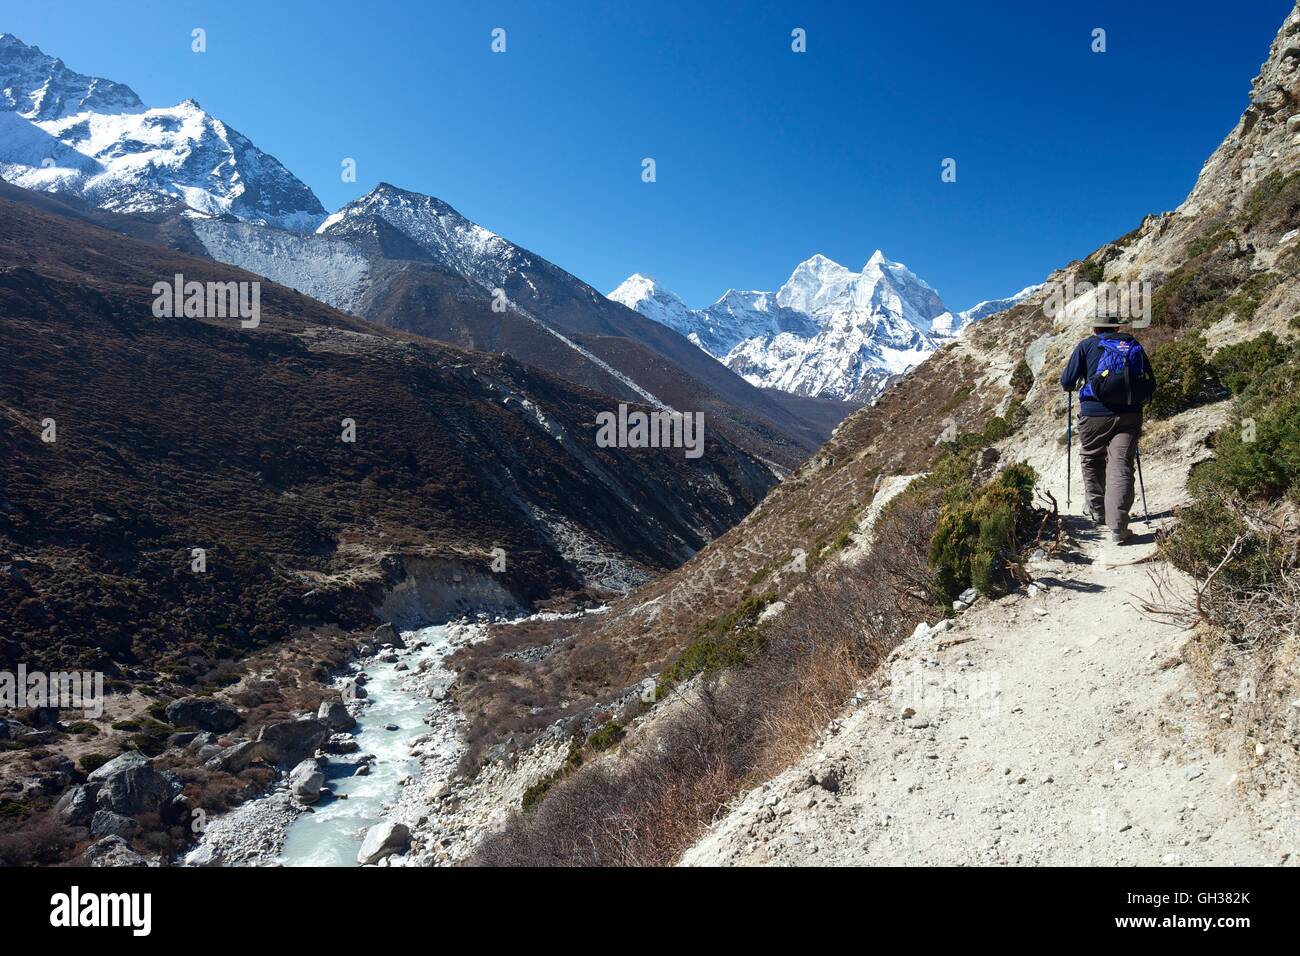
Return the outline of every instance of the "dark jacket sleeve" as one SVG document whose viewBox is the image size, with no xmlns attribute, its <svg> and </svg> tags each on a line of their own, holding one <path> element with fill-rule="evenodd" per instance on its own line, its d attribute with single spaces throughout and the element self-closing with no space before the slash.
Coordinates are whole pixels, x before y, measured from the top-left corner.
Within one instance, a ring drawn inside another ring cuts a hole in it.
<svg viewBox="0 0 1300 956">
<path fill-rule="evenodd" d="M 1087 339 L 1077 345 L 1060 379 L 1061 388 L 1066 391 L 1072 391 L 1085 378 L 1087 373 L 1085 356 L 1086 352 Z"/>
</svg>

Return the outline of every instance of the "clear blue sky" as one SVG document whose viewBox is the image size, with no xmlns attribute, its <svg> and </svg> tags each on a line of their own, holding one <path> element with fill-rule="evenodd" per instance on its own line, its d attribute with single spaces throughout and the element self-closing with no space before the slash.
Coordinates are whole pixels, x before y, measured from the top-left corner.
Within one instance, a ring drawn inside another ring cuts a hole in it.
<svg viewBox="0 0 1300 956">
<path fill-rule="evenodd" d="M 149 105 L 171 105 L 189 96 L 276 156 L 313 188 L 331 211 L 381 181 L 439 196 L 471 218 L 550 259 L 606 292 L 634 270 L 653 275 L 693 305 L 707 304 L 728 288 L 776 288 L 797 263 L 817 251 L 859 269 L 877 246 L 933 284 L 953 309 L 1013 291 L 1134 227 L 1145 213 L 1173 208 L 1184 197 L 1204 160 L 1235 123 L 1290 0 L 1052 0 L 817 3 L 732 2 L 476 3 L 266 0 L 11 3 L 0 10 L 0 28 L 61 57 L 75 69 L 129 83 Z M 342 157 L 358 160 L 358 183 L 340 182 Z M 208 53 L 189 51 L 193 27 L 207 29 Z M 1092 28 L 1106 28 L 1108 53 L 1090 52 Z M 489 51 L 492 28 L 507 29 L 507 53 Z M 790 32 L 806 28 L 808 52 L 791 53 Z M 940 182 L 943 158 L 957 159 L 957 183 Z M 642 158 L 656 159 L 658 182 L 641 182 Z"/>
</svg>

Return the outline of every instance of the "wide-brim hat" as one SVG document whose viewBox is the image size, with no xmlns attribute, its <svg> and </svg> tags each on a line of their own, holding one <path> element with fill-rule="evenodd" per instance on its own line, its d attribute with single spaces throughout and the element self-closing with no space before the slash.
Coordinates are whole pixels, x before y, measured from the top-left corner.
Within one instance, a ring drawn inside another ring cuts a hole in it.
<svg viewBox="0 0 1300 956">
<path fill-rule="evenodd" d="M 1090 325 L 1094 328 L 1117 328 L 1126 327 L 1130 324 L 1128 318 L 1111 313 L 1111 314 L 1096 316 Z"/>
</svg>

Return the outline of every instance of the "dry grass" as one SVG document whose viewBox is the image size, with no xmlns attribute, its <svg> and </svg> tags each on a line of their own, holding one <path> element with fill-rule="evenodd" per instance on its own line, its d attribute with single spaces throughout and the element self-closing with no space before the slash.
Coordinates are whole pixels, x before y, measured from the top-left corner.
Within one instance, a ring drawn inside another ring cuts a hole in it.
<svg viewBox="0 0 1300 956">
<path fill-rule="evenodd" d="M 580 768 L 555 785 L 534 811 L 513 817 L 502 831 L 485 841 L 472 861 L 480 865 L 670 865 L 744 789 L 783 770 L 799 758 L 844 706 L 851 694 L 909 632 L 917 618 L 935 613 L 926 589 L 929 536 L 938 514 L 937 494 L 902 495 L 879 520 L 873 551 L 853 567 L 833 560 L 790 595 L 785 610 L 764 625 L 764 651 L 753 663 L 710 676 L 678 693 L 674 712 L 639 738 L 632 738 L 618 759 L 601 758 Z"/>
</svg>

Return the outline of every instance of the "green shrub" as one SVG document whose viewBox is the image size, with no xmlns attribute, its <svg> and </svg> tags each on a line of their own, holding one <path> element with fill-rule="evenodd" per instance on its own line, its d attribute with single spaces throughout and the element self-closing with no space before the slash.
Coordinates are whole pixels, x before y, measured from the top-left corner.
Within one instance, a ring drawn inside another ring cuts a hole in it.
<svg viewBox="0 0 1300 956">
<path fill-rule="evenodd" d="M 609 720 L 587 737 L 586 746 L 594 751 L 601 752 L 609 749 L 622 740 L 626 733 L 625 727 L 616 720 Z"/>
<path fill-rule="evenodd" d="M 1242 520 L 1239 509 L 1232 506 L 1231 496 L 1215 489 L 1201 492 L 1193 502 L 1179 510 L 1177 523 L 1169 534 L 1161 539 L 1161 550 L 1164 558 L 1202 583 L 1219 567 L 1216 580 L 1221 586 L 1250 589 L 1265 587 L 1275 578 L 1286 559 L 1286 544 L 1280 539 L 1258 534 Z M 1218 567 L 1235 543 L 1237 548 L 1232 560 Z"/>
<path fill-rule="evenodd" d="M 92 753 L 83 754 L 78 760 L 78 766 L 84 771 L 88 773 L 92 772 L 113 758 L 113 756 L 108 754 L 92 752 Z"/>
<path fill-rule="evenodd" d="M 1248 195 L 1244 203 L 1241 218 L 1242 223 L 1248 227 L 1263 226 L 1281 229 L 1291 228 L 1297 224 L 1300 211 L 1300 171 L 1284 174 L 1278 169 L 1266 176 Z"/>
<path fill-rule="evenodd" d="M 31 809 L 20 802 L 8 799 L 0 799 L 0 818 L 6 818 L 18 820 L 24 819 L 30 815 Z"/>
<path fill-rule="evenodd" d="M 1225 347 L 1216 352 L 1210 359 L 1212 369 L 1219 381 L 1235 395 L 1239 395 L 1251 384 L 1264 378 L 1266 373 L 1286 360 L 1291 352 L 1289 347 L 1281 343 L 1273 333 L 1266 331 L 1254 339 Z"/>
<path fill-rule="evenodd" d="M 1232 295 L 1215 302 L 1208 312 L 1208 321 L 1216 321 L 1232 314 L 1237 322 L 1248 321 L 1254 317 L 1263 301 L 1279 280 L 1278 276 L 1271 272 L 1259 272 L 1252 275 L 1242 283 Z"/>
<path fill-rule="evenodd" d="M 762 649 L 764 642 L 758 619 L 762 612 L 777 597 L 774 591 L 745 597 L 737 608 L 700 626 L 694 638 L 672 663 L 661 672 L 658 683 L 660 696 L 673 685 L 701 673 L 710 673 L 749 662 Z"/>
<path fill-rule="evenodd" d="M 1242 498 L 1267 501 L 1290 495 L 1300 500 L 1300 395 L 1293 395 L 1253 410 L 1246 407 L 1241 418 L 1218 432 L 1214 439 L 1215 457 L 1198 471 L 1193 482 L 1193 489 L 1223 488 Z"/>
<path fill-rule="evenodd" d="M 92 722 L 86 721 L 77 721 L 70 724 L 67 729 L 68 733 L 76 735 L 85 735 L 90 736 L 100 733 L 98 726 Z"/>
<path fill-rule="evenodd" d="M 1026 360 L 1022 359 L 1015 368 L 1010 379 L 1010 384 L 1014 392 L 1022 397 L 1032 388 L 1035 378 Z"/>
<path fill-rule="evenodd" d="M 1207 344 L 1203 336 L 1198 333 L 1184 336 L 1176 340 L 1159 345 L 1152 353 L 1151 360 L 1158 384 L 1157 392 L 1147 407 L 1148 414 L 1157 418 L 1168 417 L 1198 404 L 1211 395 L 1216 384 L 1213 371 L 1206 357 Z"/>
<path fill-rule="evenodd" d="M 1187 254 L 1190 259 L 1216 249 L 1227 241 L 1236 237 L 1235 231 L 1227 226 L 1221 226 L 1198 237 L 1189 244 Z"/>
<path fill-rule="evenodd" d="M 973 496 L 946 500 L 931 541 L 930 562 L 934 570 L 936 589 L 949 601 L 971 586 L 988 596 L 1004 593 L 1013 582 L 1011 568 L 1016 562 L 1020 544 L 1032 525 L 1032 494 L 1037 475 L 1028 464 L 1018 463 L 1007 467 Z"/>
<path fill-rule="evenodd" d="M 1082 282 L 1087 282 L 1095 285 L 1103 281 L 1104 275 L 1104 270 L 1103 266 L 1095 262 L 1090 258 L 1086 258 L 1081 264 L 1076 274 L 1077 281 Z"/>
</svg>

